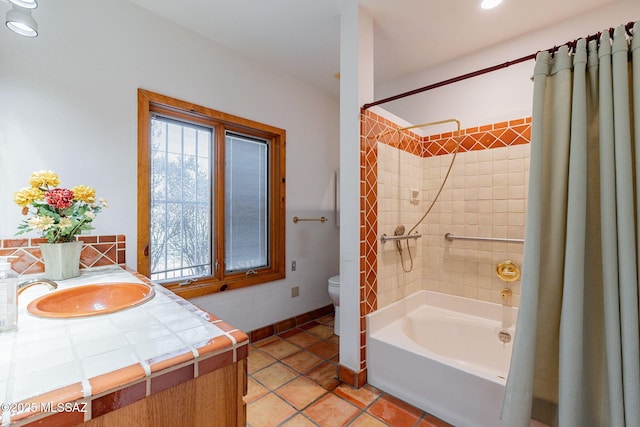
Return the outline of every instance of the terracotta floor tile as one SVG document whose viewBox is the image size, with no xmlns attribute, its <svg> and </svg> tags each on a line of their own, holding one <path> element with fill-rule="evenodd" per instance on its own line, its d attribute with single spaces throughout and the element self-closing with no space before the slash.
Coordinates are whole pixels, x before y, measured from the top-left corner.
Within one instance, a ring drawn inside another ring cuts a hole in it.
<svg viewBox="0 0 640 427">
<path fill-rule="evenodd" d="M 323 361 L 323 360 L 311 353 L 305 350 L 292 355 L 281 361 L 299 372 L 304 373 L 306 372 Z"/>
<path fill-rule="evenodd" d="M 301 414 L 297 414 L 297 415 L 279 426 L 280 427 L 316 427 L 317 425 Z"/>
<path fill-rule="evenodd" d="M 329 393 L 311 405 L 302 412 L 307 416 L 322 427 L 342 427 L 346 425 L 357 416 L 361 412 L 358 408 L 343 400 L 331 393 Z"/>
<path fill-rule="evenodd" d="M 334 335 L 334 331 L 332 326 L 329 326 L 320 324 L 315 326 L 308 330 L 309 333 L 316 335 L 324 339 L 330 338 Z"/>
<path fill-rule="evenodd" d="M 321 341 L 317 343 L 311 345 L 306 349 L 317 355 L 323 359 L 329 359 L 333 357 L 338 354 L 339 350 L 339 346 L 333 343 L 326 341 Z"/>
<path fill-rule="evenodd" d="M 364 410 L 368 406 L 380 396 L 382 392 L 371 386 L 365 385 L 359 389 L 356 389 L 344 384 L 340 384 L 333 392 L 337 395 Z"/>
<path fill-rule="evenodd" d="M 389 424 L 384 423 L 367 413 L 363 413 L 354 420 L 355 421 L 348 426 L 350 427 L 387 427 Z"/>
<path fill-rule="evenodd" d="M 244 400 L 247 404 L 252 402 L 257 399 L 263 396 L 269 392 L 269 390 L 263 386 L 258 382 L 251 377 L 248 377 L 248 390 Z"/>
<path fill-rule="evenodd" d="M 255 350 L 250 353 L 247 359 L 247 368 L 249 375 L 267 366 L 276 362 L 276 359 L 269 355 L 259 350 Z"/>
<path fill-rule="evenodd" d="M 324 362 L 306 373 L 306 376 L 314 381 L 326 389 L 331 390 L 338 386 L 340 383 L 337 378 L 337 367 L 335 364 L 328 362 Z"/>
<path fill-rule="evenodd" d="M 254 343 L 253 344 L 255 347 L 260 348 L 273 343 L 282 340 L 277 336 L 272 336 L 261 340 Z"/>
<path fill-rule="evenodd" d="M 321 340 L 318 336 L 310 334 L 306 332 L 300 332 L 300 333 L 286 339 L 290 342 L 301 347 L 307 347 L 312 344 L 316 343 Z"/>
<path fill-rule="evenodd" d="M 327 392 L 327 390 L 314 382 L 303 377 L 298 377 L 276 390 L 276 393 L 296 409 L 301 410 Z"/>
<path fill-rule="evenodd" d="M 410 427 L 414 426 L 423 413 L 405 402 L 388 395 L 384 395 L 377 400 L 368 410 L 366 411 L 394 427 Z"/>
<path fill-rule="evenodd" d="M 294 371 L 281 363 L 278 362 L 263 369 L 253 374 L 253 378 L 269 389 L 274 390 L 299 375 Z"/>
<path fill-rule="evenodd" d="M 331 314 L 318 319 L 317 318 L 317 322 L 321 324 L 327 325 L 333 327 L 334 325 L 335 318 L 334 314 Z"/>
<path fill-rule="evenodd" d="M 295 414 L 296 410 L 279 397 L 272 393 L 269 394 L 247 405 L 247 422 L 253 427 L 276 427 L 288 418 Z"/>
<path fill-rule="evenodd" d="M 247 405 L 247 422 L 252 427 L 332 427 L 336 426 L 363 427 L 403 426 L 424 427 L 453 427 L 448 424 L 424 412 L 369 385 L 356 389 L 340 383 L 337 378 L 337 366 L 339 359 L 339 337 L 333 334 L 334 315 L 330 315 L 249 345 L 248 372 L 248 392 L 244 399 Z"/>
<path fill-rule="evenodd" d="M 302 349 L 297 346 L 292 344 L 285 340 L 279 340 L 268 345 L 261 347 L 261 350 L 278 359 L 281 359 L 298 352 Z"/>
<path fill-rule="evenodd" d="M 297 334 L 303 332 L 299 329 L 297 328 L 294 328 L 287 330 L 277 335 L 283 339 L 287 339 Z"/>
</svg>

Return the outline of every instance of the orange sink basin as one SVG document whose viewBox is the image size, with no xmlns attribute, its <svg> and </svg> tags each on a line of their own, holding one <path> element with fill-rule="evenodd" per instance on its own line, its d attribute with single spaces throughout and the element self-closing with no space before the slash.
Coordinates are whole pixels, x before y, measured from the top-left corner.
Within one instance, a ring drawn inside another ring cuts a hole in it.
<svg viewBox="0 0 640 427">
<path fill-rule="evenodd" d="M 151 286 L 139 283 L 119 282 L 113 283 L 91 284 L 55 291 L 35 299 L 27 305 L 27 310 L 32 314 L 40 317 L 61 318 L 71 318 L 107 314 L 142 304 L 154 297 L 155 292 Z"/>
</svg>

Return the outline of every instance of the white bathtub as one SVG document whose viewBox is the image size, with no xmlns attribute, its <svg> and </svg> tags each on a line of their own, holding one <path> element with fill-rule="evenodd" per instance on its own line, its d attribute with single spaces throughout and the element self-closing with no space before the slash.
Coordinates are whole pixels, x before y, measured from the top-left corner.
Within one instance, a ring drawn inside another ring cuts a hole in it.
<svg viewBox="0 0 640 427">
<path fill-rule="evenodd" d="M 517 312 L 515 308 L 429 291 L 421 291 L 367 316 L 367 377 L 370 384 L 402 399 L 458 427 L 495 427 L 504 426 L 499 417 L 512 348 L 512 342 L 504 343 L 499 340 L 499 332 L 506 331 L 513 337 Z"/>
</svg>

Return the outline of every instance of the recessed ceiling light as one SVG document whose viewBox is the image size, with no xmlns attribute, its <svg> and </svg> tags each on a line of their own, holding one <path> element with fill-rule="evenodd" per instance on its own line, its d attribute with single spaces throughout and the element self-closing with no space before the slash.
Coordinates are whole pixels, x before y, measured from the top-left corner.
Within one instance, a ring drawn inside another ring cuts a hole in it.
<svg viewBox="0 0 640 427">
<path fill-rule="evenodd" d="M 503 2 L 501 1 L 503 0 L 483 0 L 481 4 L 481 8 L 486 9 L 491 9 L 496 7 Z"/>
<path fill-rule="evenodd" d="M 35 37 L 38 35 L 37 28 L 37 23 L 31 15 L 31 10 L 14 5 L 11 10 L 7 11 L 5 25 L 11 30 L 20 35 L 28 37 Z"/>
<path fill-rule="evenodd" d="M 8 0 L 12 3 L 18 6 L 28 9 L 34 9 L 38 7 L 37 1 L 35 0 Z"/>
</svg>

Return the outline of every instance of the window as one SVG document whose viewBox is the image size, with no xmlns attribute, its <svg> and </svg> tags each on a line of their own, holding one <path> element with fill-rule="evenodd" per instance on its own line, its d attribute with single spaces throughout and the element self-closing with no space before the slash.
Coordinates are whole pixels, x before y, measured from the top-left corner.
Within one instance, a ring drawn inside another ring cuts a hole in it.
<svg viewBox="0 0 640 427">
<path fill-rule="evenodd" d="M 285 278 L 285 235 L 284 231 L 285 195 L 285 131 L 280 129 L 140 89 L 138 93 L 139 102 L 138 185 L 138 271 L 184 297 L 191 297 Z"/>
</svg>

